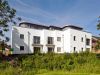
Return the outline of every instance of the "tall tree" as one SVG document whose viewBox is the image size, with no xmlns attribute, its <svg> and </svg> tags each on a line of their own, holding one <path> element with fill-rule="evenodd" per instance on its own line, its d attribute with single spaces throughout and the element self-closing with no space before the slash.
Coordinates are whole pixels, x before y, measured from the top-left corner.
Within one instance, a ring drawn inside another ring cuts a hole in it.
<svg viewBox="0 0 100 75">
<path fill-rule="evenodd" d="M 99 15 L 98 20 L 97 29 L 100 30 L 100 17 Z"/>
<path fill-rule="evenodd" d="M 0 0 L 0 35 L 4 37 L 5 36 L 6 41 L 10 41 L 9 40 L 8 36 L 7 38 L 6 35 L 3 33 L 9 31 L 9 26 L 14 24 L 15 26 L 16 24 L 17 19 L 19 21 L 22 19 L 20 17 L 16 17 L 16 10 L 15 9 L 10 7 L 8 3 L 8 1 L 4 0 Z"/>
</svg>

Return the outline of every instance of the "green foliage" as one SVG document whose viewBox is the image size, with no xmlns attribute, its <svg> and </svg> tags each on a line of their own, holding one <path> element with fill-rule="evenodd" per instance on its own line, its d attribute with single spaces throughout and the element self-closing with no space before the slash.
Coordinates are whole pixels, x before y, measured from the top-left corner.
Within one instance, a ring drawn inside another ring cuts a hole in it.
<svg viewBox="0 0 100 75">
<path fill-rule="evenodd" d="M 21 21 L 21 18 L 20 17 L 16 18 L 16 10 L 13 8 L 11 8 L 7 0 L 0 0 L 0 34 L 1 36 L 5 36 L 4 32 L 10 31 L 9 30 L 9 26 L 13 24 L 15 25 L 17 22 L 17 21 Z M 8 43 L 9 39 L 8 37 L 4 39 L 7 40 Z"/>
<path fill-rule="evenodd" d="M 11 48 L 10 51 L 14 51 L 14 48 Z"/>
<path fill-rule="evenodd" d="M 38 53 L 40 54 L 30 55 L 20 55 L 16 56 L 16 57 L 13 62 L 13 63 L 12 65 L 9 61 L 5 63 L 4 62 L 0 63 L 0 73 L 3 69 L 5 72 L 2 72 L 2 75 L 7 75 L 5 74 L 11 75 L 15 74 L 15 75 L 19 74 L 17 75 L 32 75 L 36 74 L 47 73 L 49 71 L 65 71 L 71 73 L 69 72 L 76 73 L 100 73 L 100 62 L 99 57 L 96 57 L 100 55 L 98 55 L 86 52 L 81 52 L 83 53 L 76 53 L 68 54 L 70 53 L 60 54 L 56 54 L 52 53 L 46 54 L 42 54 Z"/>
<path fill-rule="evenodd" d="M 86 63 L 86 58 L 82 57 L 79 57 L 77 60 L 78 65 L 79 64 L 83 64 Z"/>
<path fill-rule="evenodd" d="M 97 24 L 97 29 L 100 30 L 100 23 Z"/>
<path fill-rule="evenodd" d="M 100 43 L 99 39 L 96 43 L 95 50 L 99 50 L 100 48 Z"/>
</svg>

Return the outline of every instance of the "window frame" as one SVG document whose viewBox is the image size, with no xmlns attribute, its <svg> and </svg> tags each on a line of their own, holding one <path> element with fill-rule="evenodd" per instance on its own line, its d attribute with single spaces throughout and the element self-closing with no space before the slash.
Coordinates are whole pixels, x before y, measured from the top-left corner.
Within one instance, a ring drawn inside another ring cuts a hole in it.
<svg viewBox="0 0 100 75">
<path fill-rule="evenodd" d="M 86 45 L 89 46 L 90 46 L 90 39 L 88 38 L 86 38 Z"/>
<path fill-rule="evenodd" d="M 83 36 L 81 39 L 81 42 L 83 42 Z"/>
<path fill-rule="evenodd" d="M 75 53 L 76 51 L 76 47 L 73 47 L 74 51 Z"/>
<path fill-rule="evenodd" d="M 57 37 L 57 41 L 61 42 L 61 37 Z"/>
<path fill-rule="evenodd" d="M 61 52 L 61 47 L 57 47 L 57 52 Z"/>
<path fill-rule="evenodd" d="M 20 51 L 24 51 L 24 46 L 20 46 Z M 22 47 L 23 47 L 23 48 L 22 49 Z"/>
<path fill-rule="evenodd" d="M 54 37 L 48 37 L 47 43 L 50 44 L 54 44 Z"/>
<path fill-rule="evenodd" d="M 76 41 L 76 36 L 73 36 L 73 40 Z"/>
<path fill-rule="evenodd" d="M 82 47 L 81 50 L 82 51 L 85 49 Z"/>
<path fill-rule="evenodd" d="M 24 39 L 24 34 L 20 34 L 20 39 Z"/>
<path fill-rule="evenodd" d="M 40 44 L 40 36 L 33 36 L 33 44 Z"/>
</svg>

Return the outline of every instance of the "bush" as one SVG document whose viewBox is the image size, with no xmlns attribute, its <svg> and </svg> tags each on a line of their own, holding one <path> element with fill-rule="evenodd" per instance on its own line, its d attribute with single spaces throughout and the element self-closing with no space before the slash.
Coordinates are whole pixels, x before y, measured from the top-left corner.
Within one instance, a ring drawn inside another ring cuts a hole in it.
<svg viewBox="0 0 100 75">
<path fill-rule="evenodd" d="M 79 64 L 83 64 L 86 63 L 86 59 L 83 57 L 79 57 L 77 60 L 78 65 Z"/>
<path fill-rule="evenodd" d="M 5 73 L 8 73 L 7 68 L 10 72 L 11 75 L 11 72 L 17 75 L 17 74 L 22 75 L 32 75 L 38 73 L 42 73 L 47 71 L 50 70 L 50 71 L 53 70 L 53 71 L 58 70 L 74 71 L 85 72 L 93 72 L 100 73 L 98 69 L 97 71 L 97 68 L 100 69 L 98 66 L 100 66 L 100 60 L 97 59 L 95 54 L 84 52 L 80 53 L 79 54 L 77 53 L 71 54 L 67 53 L 63 54 L 53 54 L 55 53 L 42 54 L 38 53 L 40 54 L 30 55 L 20 55 L 15 58 L 14 59 L 18 65 L 15 66 L 17 67 L 11 65 L 10 63 L 6 61 L 7 62 L 0 63 L 0 73 L 3 70 L 7 72 Z"/>
</svg>

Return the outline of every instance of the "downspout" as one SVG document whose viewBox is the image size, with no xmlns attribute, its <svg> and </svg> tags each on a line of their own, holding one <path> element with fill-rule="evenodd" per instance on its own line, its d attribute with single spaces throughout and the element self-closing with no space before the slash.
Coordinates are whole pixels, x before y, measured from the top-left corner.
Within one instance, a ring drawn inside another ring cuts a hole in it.
<svg viewBox="0 0 100 75">
<path fill-rule="evenodd" d="M 30 48 L 30 32 L 28 30 L 28 55 L 30 51 L 29 52 Z"/>
</svg>

